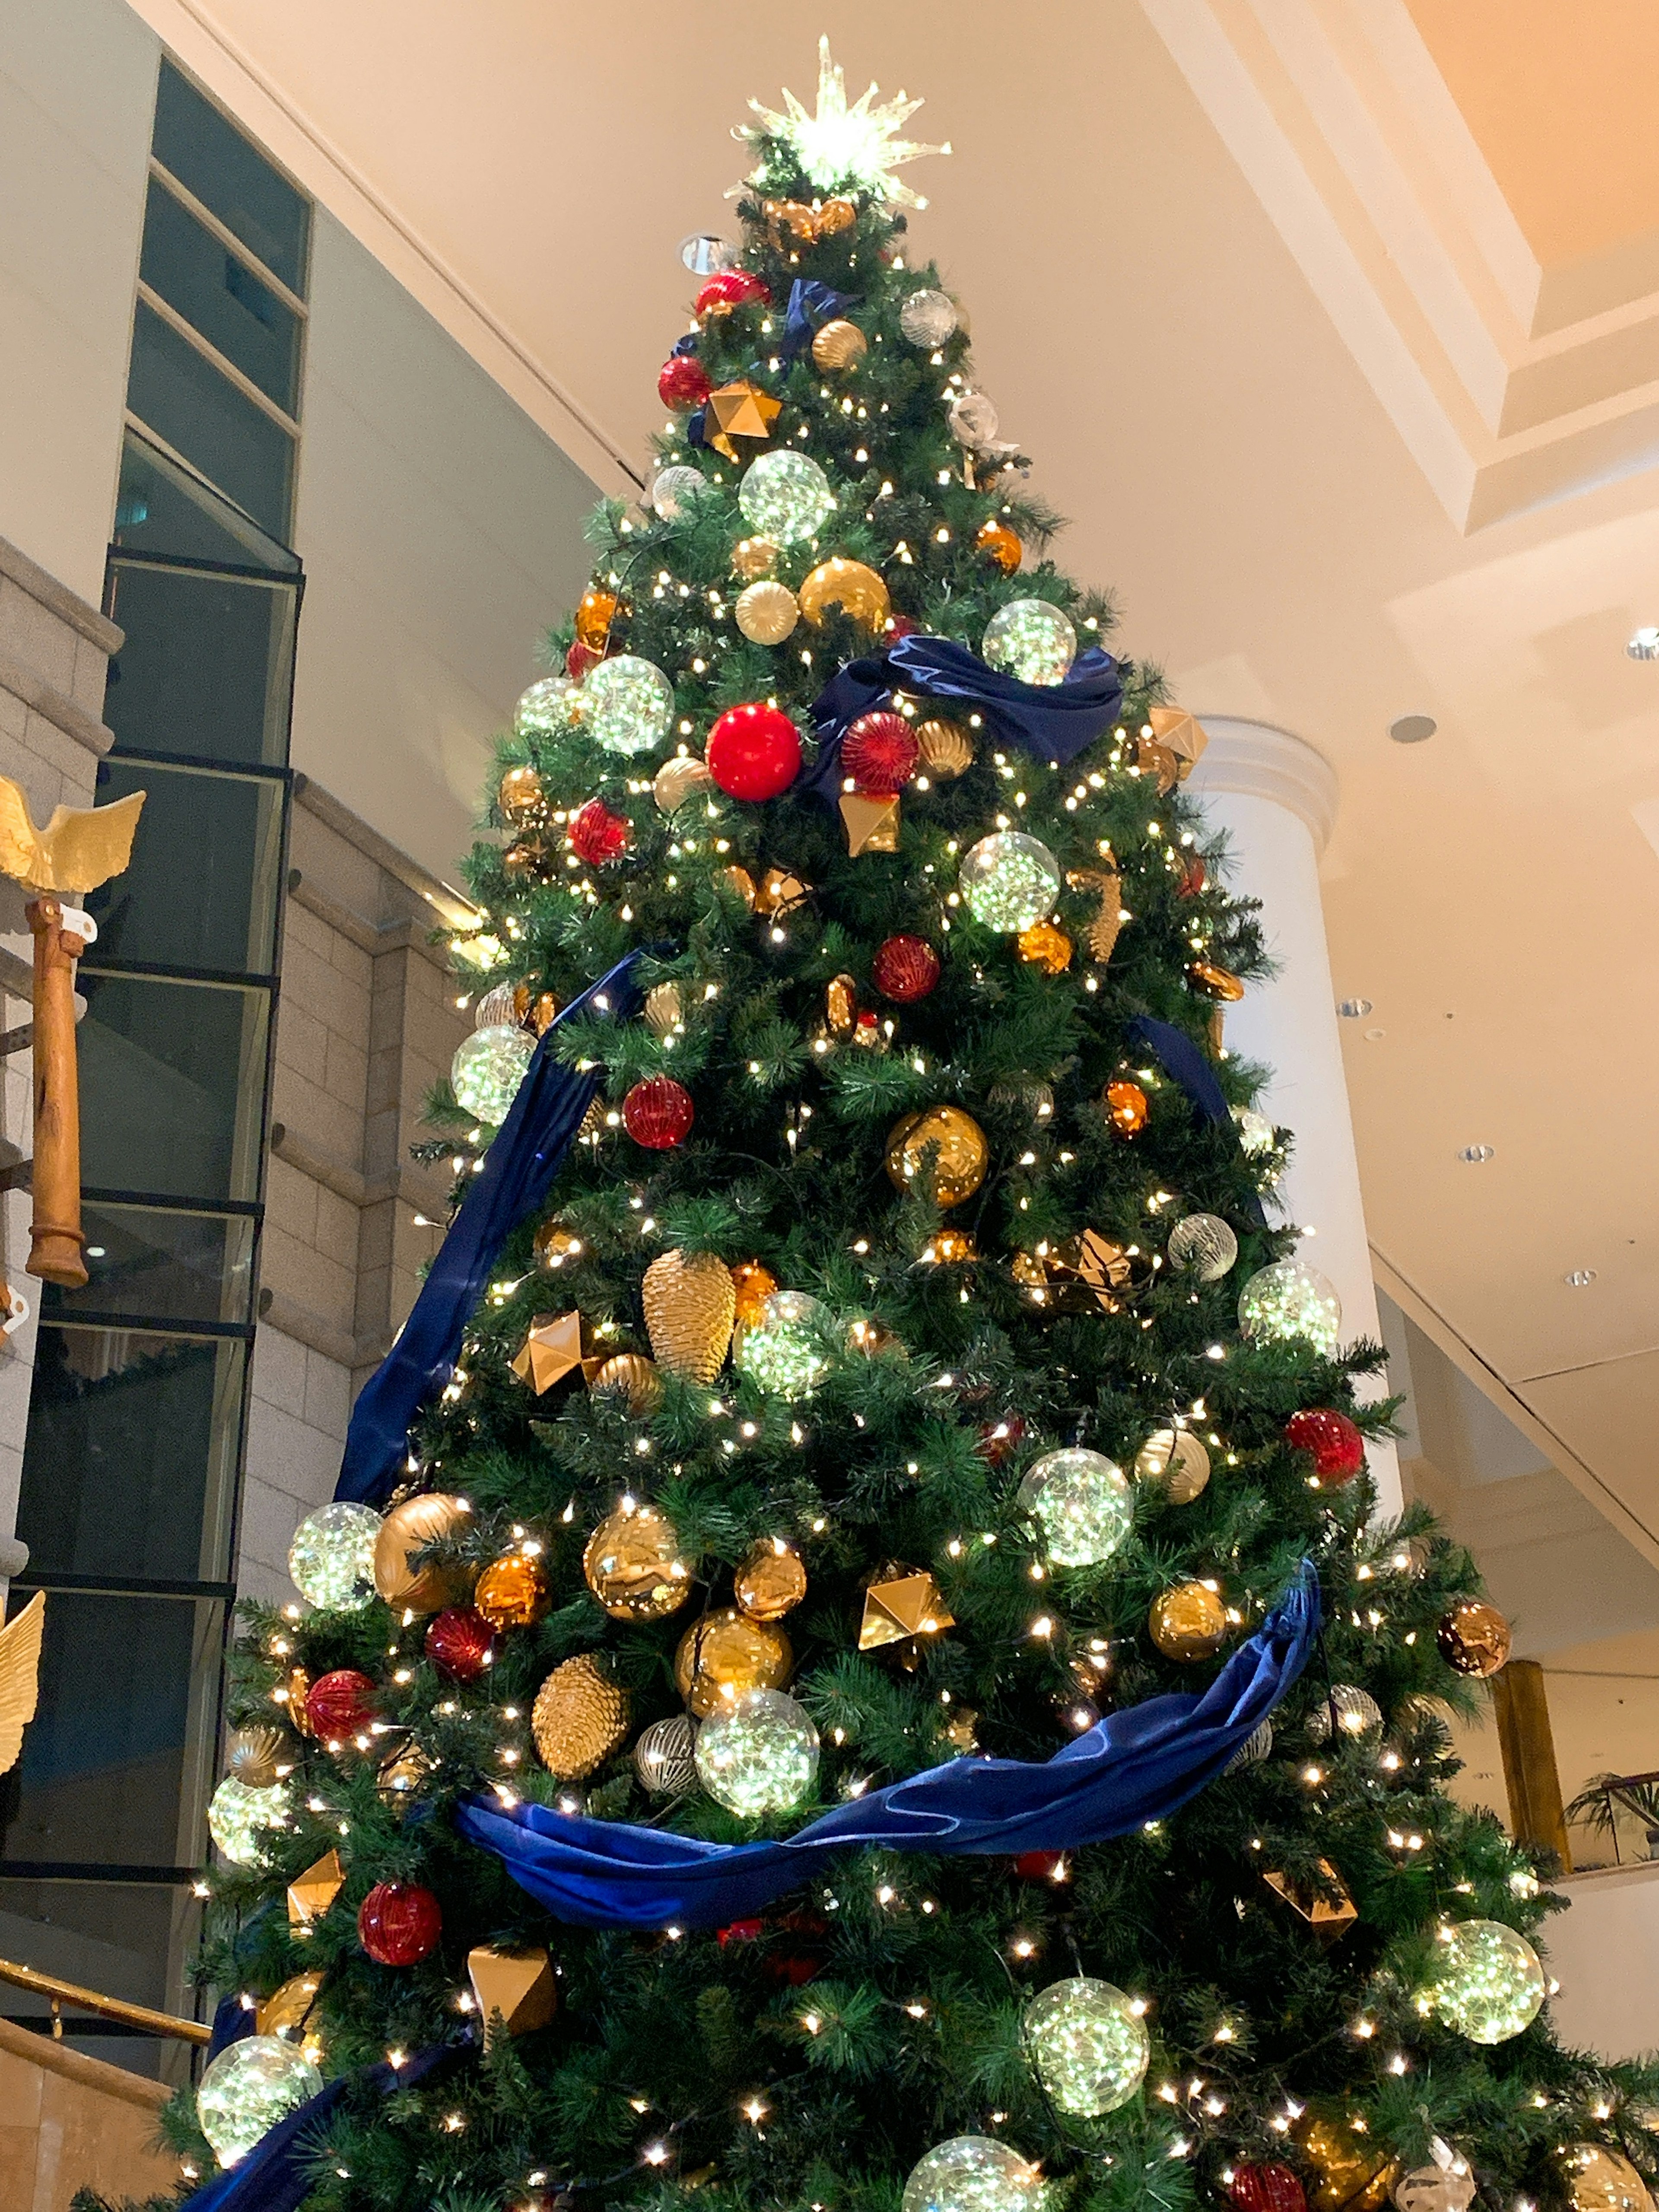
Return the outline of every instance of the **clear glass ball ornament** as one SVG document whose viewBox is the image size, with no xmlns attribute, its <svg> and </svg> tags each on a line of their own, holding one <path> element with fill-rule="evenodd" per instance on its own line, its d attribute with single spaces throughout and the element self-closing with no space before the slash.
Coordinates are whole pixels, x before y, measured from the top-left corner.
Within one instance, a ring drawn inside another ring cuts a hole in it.
<svg viewBox="0 0 1659 2212">
<path fill-rule="evenodd" d="M 556 735 L 574 727 L 581 718 L 581 692 L 576 683 L 566 674 L 553 674 L 532 683 L 520 696 L 514 708 L 514 728 L 520 736 Z"/>
<path fill-rule="evenodd" d="M 987 927 L 1006 933 L 1018 933 L 1034 926 L 1052 910 L 1060 888 L 1061 871 L 1054 854 L 1036 838 L 1019 831 L 999 831 L 977 841 L 962 859 L 958 879 L 961 895 L 974 919 Z"/>
<path fill-rule="evenodd" d="M 648 492 L 650 504 L 659 519 L 672 523 L 681 520 L 686 516 L 690 504 L 706 491 L 715 489 L 695 466 L 678 463 L 662 468 L 653 479 Z"/>
<path fill-rule="evenodd" d="M 790 1400 L 807 1396 L 825 1371 L 827 1362 L 819 1340 L 823 1309 L 819 1300 L 805 1293 L 785 1291 L 771 1293 L 763 1300 L 760 1322 L 742 1330 L 733 1352 L 733 1364 L 763 1389 Z"/>
<path fill-rule="evenodd" d="M 670 733 L 674 711 L 674 687 L 662 670 L 641 656 L 623 653 L 602 661 L 589 672 L 584 686 L 586 721 L 596 741 L 605 749 L 627 757 L 643 753 L 662 744 Z"/>
<path fill-rule="evenodd" d="M 233 2166 L 290 2112 L 321 2093 L 325 2083 L 319 2072 L 295 2045 L 275 2035 L 253 2035 L 228 2045 L 206 2068 L 197 2092 L 198 2120 L 222 2167 Z"/>
<path fill-rule="evenodd" d="M 1304 1340 L 1328 1357 L 1334 1354 L 1340 1340 L 1342 1311 L 1339 1295 L 1327 1277 L 1304 1261 L 1291 1259 L 1268 1265 L 1250 1275 L 1241 1292 L 1237 1307 L 1240 1328 L 1248 1338 L 1263 1341 Z"/>
<path fill-rule="evenodd" d="M 933 2148 L 914 2166 L 904 2187 L 902 2212 L 1038 2212 L 1045 2196 L 1041 2174 L 1009 2146 L 994 2138 L 960 2136 Z"/>
<path fill-rule="evenodd" d="M 1077 654 L 1076 632 L 1062 610 L 1037 598 L 1022 598 L 1008 602 L 991 618 L 981 640 L 981 656 L 988 665 L 1032 685 L 1051 686 L 1061 684 Z"/>
<path fill-rule="evenodd" d="M 1478 1918 L 1449 1926 L 1439 1948 L 1437 1976 L 1430 1994 L 1441 2017 L 1471 2040 L 1486 2046 L 1502 2042 L 1522 2032 L 1540 2013 L 1547 1994 L 1547 1979 L 1536 1952 L 1522 1935 L 1501 1922 Z"/>
<path fill-rule="evenodd" d="M 746 469 L 738 486 L 738 506 L 751 532 L 782 546 L 813 538 L 836 509 L 836 501 L 824 471 L 807 455 L 785 447 L 759 455 Z"/>
<path fill-rule="evenodd" d="M 1130 1997 L 1119 1988 L 1101 1980 L 1079 1977 L 1056 1982 L 1040 1993 L 1025 2011 L 1023 2033 L 1029 2057 L 1050 2099 L 1061 2111 L 1084 2117 L 1100 2117 L 1116 2110 L 1134 2096 L 1145 2075 L 1151 2054 L 1148 2033 Z"/>
<path fill-rule="evenodd" d="M 1332 1734 L 1333 1718 L 1339 1740 L 1361 1741 L 1381 1733 L 1384 1719 L 1377 1702 L 1361 1686 L 1350 1684 L 1336 1684 L 1311 1708 L 1305 1723 L 1305 1731 L 1311 1742 L 1325 1742 Z"/>
<path fill-rule="evenodd" d="M 1093 1566 L 1111 1559 L 1128 1534 L 1133 1517 L 1133 1489 L 1120 1468 L 1104 1455 L 1086 1448 L 1069 1447 L 1046 1453 L 1033 1462 L 1019 1485 L 1018 1504 L 1037 1519 L 1043 1531 L 1048 1557 L 1055 1565 L 1068 1566 Z"/>
<path fill-rule="evenodd" d="M 1254 1108 L 1237 1106 L 1231 1109 L 1233 1120 L 1237 1129 L 1241 1148 L 1248 1157 L 1259 1157 L 1273 1152 L 1277 1141 L 1276 1127 L 1270 1117 Z"/>
<path fill-rule="evenodd" d="M 817 1731 L 802 1705 L 782 1691 L 758 1688 L 716 1710 L 698 1729 L 695 1756 L 697 1776 L 708 1793 L 727 1809 L 748 1817 L 781 1813 L 799 1803 L 812 1787 L 820 1759 Z"/>
<path fill-rule="evenodd" d="M 209 1803 L 207 1820 L 212 1840 L 222 1856 L 234 1865 L 251 1868 L 263 1865 L 267 1832 L 285 1826 L 290 1805 L 288 1787 L 280 1782 L 266 1786 L 252 1786 L 228 1775 L 218 1784 Z"/>
<path fill-rule="evenodd" d="M 958 327 L 958 313 L 954 303 L 945 292 L 931 289 L 913 293 L 902 305 L 897 317 L 901 333 L 908 343 L 921 349 L 936 349 L 945 344 Z"/>
<path fill-rule="evenodd" d="M 322 1609 L 357 1610 L 366 1607 L 375 1596 L 374 1553 L 383 1516 L 368 1506 L 343 1501 L 328 1504 L 305 1516 L 295 1531 L 288 1554 L 289 1575 L 306 1601 Z"/>
<path fill-rule="evenodd" d="M 1219 1280 L 1230 1272 L 1238 1258 L 1238 1245 L 1236 1235 L 1226 1220 L 1212 1214 L 1195 1213 L 1179 1218 L 1170 1229 L 1165 1249 L 1171 1267 L 1193 1273 L 1199 1281 L 1207 1283 Z"/>
<path fill-rule="evenodd" d="M 476 1029 L 458 1048 L 452 1060 L 451 1081 L 455 1097 L 463 1109 L 489 1126 L 498 1127 L 505 1119 L 535 1052 L 537 1039 L 514 1025 L 501 1024 Z"/>
</svg>

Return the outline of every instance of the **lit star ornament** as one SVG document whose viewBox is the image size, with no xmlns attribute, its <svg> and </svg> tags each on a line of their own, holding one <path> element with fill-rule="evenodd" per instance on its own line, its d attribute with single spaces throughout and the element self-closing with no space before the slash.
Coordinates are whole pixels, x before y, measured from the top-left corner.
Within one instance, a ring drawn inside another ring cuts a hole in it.
<svg viewBox="0 0 1659 2212">
<path fill-rule="evenodd" d="M 923 209 L 927 202 L 891 175 L 893 170 L 924 155 L 951 153 L 950 144 L 927 145 L 898 137 L 899 129 L 924 102 L 908 99 L 902 90 L 892 99 L 876 104 L 878 88 L 874 83 L 849 107 L 842 68 L 831 62 L 828 36 L 820 38 L 817 113 L 810 116 L 794 94 L 784 89 L 787 113 L 768 109 L 756 100 L 750 102 L 760 125 L 738 125 L 733 135 L 753 144 L 769 137 L 782 140 L 791 148 L 812 185 L 825 194 L 850 185 L 896 204 Z"/>
</svg>

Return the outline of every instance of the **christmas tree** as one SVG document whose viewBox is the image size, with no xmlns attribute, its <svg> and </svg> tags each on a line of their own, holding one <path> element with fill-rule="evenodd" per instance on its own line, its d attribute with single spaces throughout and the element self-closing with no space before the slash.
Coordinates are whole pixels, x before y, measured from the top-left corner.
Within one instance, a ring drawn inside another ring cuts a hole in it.
<svg viewBox="0 0 1659 2212">
<path fill-rule="evenodd" d="M 1564 2053 L 1548 2030 L 1536 1858 L 1450 1799 L 1448 1710 L 1469 1712 L 1509 1643 L 1468 1559 L 1417 1511 L 1381 1526 L 1364 1453 L 1390 1408 L 1355 1396 L 1381 1351 L 1343 1341 L 1334 1297 L 1273 1216 L 1289 1139 L 1253 1107 L 1265 1075 L 1225 1053 L 1223 1011 L 1267 965 L 1258 926 L 1182 782 L 1204 739 L 1146 669 L 1105 651 L 1113 609 L 1050 561 L 1053 527 L 975 381 L 963 312 L 912 243 L 906 100 L 848 103 L 826 55 L 816 111 L 756 112 L 736 248 L 718 244 L 658 386 L 671 414 L 646 506 L 598 511 L 592 584 L 517 713 L 470 876 L 484 924 L 455 949 L 479 1018 L 434 1109 L 465 1201 L 433 1279 L 484 1285 L 458 1345 L 421 1308 L 356 1419 L 343 1494 L 295 1539 L 303 1612 L 253 1614 L 239 1659 L 202 1979 L 229 1995 L 206 2080 L 169 2119 L 217 2203 L 362 2212 L 700 2203 L 742 2212 L 963 2212 L 1205 2203 L 1279 2212 L 1647 2208 L 1655 2075 Z"/>
</svg>

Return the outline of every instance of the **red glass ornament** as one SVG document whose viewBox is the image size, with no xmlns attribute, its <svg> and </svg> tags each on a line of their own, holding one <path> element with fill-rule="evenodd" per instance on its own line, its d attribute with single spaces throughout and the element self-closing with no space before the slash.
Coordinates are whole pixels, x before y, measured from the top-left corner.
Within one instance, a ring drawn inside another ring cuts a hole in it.
<svg viewBox="0 0 1659 2212">
<path fill-rule="evenodd" d="M 764 1923 L 759 1917 L 735 1921 L 716 1930 L 717 1942 L 722 1948 L 733 1942 L 746 1942 L 758 1940 L 763 1932 Z"/>
<path fill-rule="evenodd" d="M 423 1887 L 397 1882 L 380 1882 L 374 1886 L 363 1900 L 358 1914 L 358 1937 L 368 1955 L 379 1965 L 397 1967 L 412 1966 L 427 1957 L 437 1945 L 443 1921 L 438 1897 Z"/>
<path fill-rule="evenodd" d="M 877 948 L 872 964 L 872 981 L 884 995 L 899 1003 L 909 1003 L 928 995 L 938 983 L 941 971 L 939 954 L 924 939 L 911 934 L 896 934 L 887 939 Z"/>
<path fill-rule="evenodd" d="M 882 708 L 859 717 L 850 726 L 842 744 L 840 759 L 843 774 L 852 779 L 860 792 L 874 796 L 890 796 L 901 791 L 914 772 L 920 757 L 920 745 L 908 723 L 902 715 Z"/>
<path fill-rule="evenodd" d="M 1064 1852 L 1030 1850 L 1014 1856 L 1013 1866 L 1016 1875 L 1022 1880 L 1029 1881 L 1054 1881 L 1062 1873 L 1066 1863 Z"/>
<path fill-rule="evenodd" d="M 1176 882 L 1176 895 L 1182 897 L 1193 897 L 1200 895 L 1206 887 L 1207 878 L 1206 864 L 1201 855 L 1193 854 L 1187 860 Z"/>
<path fill-rule="evenodd" d="M 762 279 L 745 269 L 736 268 L 717 272 L 708 277 L 696 294 L 694 313 L 699 317 L 712 313 L 723 314 L 741 305 L 770 301 L 770 292 Z"/>
<path fill-rule="evenodd" d="M 896 641 L 921 632 L 921 625 L 915 620 L 902 614 L 895 613 L 889 616 L 885 630 L 887 641 Z"/>
<path fill-rule="evenodd" d="M 728 709 L 715 720 L 709 733 L 705 756 L 707 766 L 717 786 L 730 796 L 758 803 L 779 796 L 793 782 L 801 764 L 800 739 L 794 724 L 783 710 L 764 702 L 750 702 Z"/>
<path fill-rule="evenodd" d="M 658 378 L 658 396 L 671 411 L 687 412 L 706 402 L 712 388 L 710 377 L 700 361 L 690 356 L 674 356 L 665 363 Z"/>
<path fill-rule="evenodd" d="M 1300 2179 L 1291 2168 L 1278 2163 L 1251 2164 L 1237 2163 L 1228 2189 L 1229 2199 L 1236 2212 L 1307 2212 L 1306 2197 Z"/>
<path fill-rule="evenodd" d="M 994 1422 L 981 1425 L 977 1449 L 980 1455 L 992 1466 L 1002 1465 L 1024 1439 L 1026 1424 L 1018 1412 L 1008 1412 Z"/>
<path fill-rule="evenodd" d="M 466 1683 L 477 1680 L 491 1663 L 496 1637 L 492 1626 L 472 1607 L 449 1607 L 436 1613 L 428 1625 L 424 1641 L 425 1654 L 441 1671 L 452 1680 Z"/>
<path fill-rule="evenodd" d="M 1302 1409 L 1291 1416 L 1285 1426 L 1285 1439 L 1294 1447 L 1310 1453 L 1316 1474 L 1323 1484 L 1340 1487 L 1353 1478 L 1364 1465 L 1364 1441 L 1359 1430 L 1349 1417 L 1334 1408 Z"/>
<path fill-rule="evenodd" d="M 565 657 L 566 672 L 572 679 L 579 681 L 604 658 L 603 651 L 588 645 L 578 637 L 568 649 Z"/>
<path fill-rule="evenodd" d="M 579 857 L 591 866 L 599 866 L 619 857 L 631 842 L 632 825 L 629 819 L 613 812 L 602 800 L 596 798 L 586 802 L 571 819 L 568 828 L 568 843 Z"/>
<path fill-rule="evenodd" d="M 325 1742 L 341 1742 L 357 1734 L 377 1715 L 378 1694 L 374 1680 L 357 1669 L 343 1668 L 331 1671 L 314 1680 L 306 1697 L 306 1717 L 313 1732 Z"/>
<path fill-rule="evenodd" d="M 692 1127 L 696 1110 L 690 1092 L 674 1079 L 659 1075 L 642 1079 L 629 1090 L 623 1101 L 623 1121 L 629 1135 L 642 1146 L 653 1150 L 666 1150 L 680 1144 Z"/>
</svg>

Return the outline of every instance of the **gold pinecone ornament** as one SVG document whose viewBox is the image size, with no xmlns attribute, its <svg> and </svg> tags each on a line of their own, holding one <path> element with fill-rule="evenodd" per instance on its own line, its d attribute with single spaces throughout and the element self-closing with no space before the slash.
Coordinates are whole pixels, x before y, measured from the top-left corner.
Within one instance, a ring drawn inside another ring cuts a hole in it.
<svg viewBox="0 0 1659 2212">
<path fill-rule="evenodd" d="M 736 1294 L 731 1272 L 717 1256 L 708 1254 L 687 1255 L 676 1249 L 660 1255 L 647 1267 L 642 1283 L 642 1297 L 647 1328 L 657 1365 L 673 1374 L 706 1384 L 714 1382 L 727 1354 L 735 1317 Z"/>
<path fill-rule="evenodd" d="M 593 1658 L 584 1655 L 562 1662 L 543 1682 L 532 1708 L 532 1724 L 538 1753 L 549 1771 L 560 1779 L 579 1780 L 595 1770 L 627 1736 L 629 1698 Z"/>
</svg>

